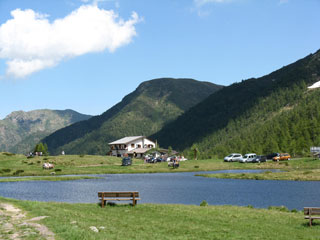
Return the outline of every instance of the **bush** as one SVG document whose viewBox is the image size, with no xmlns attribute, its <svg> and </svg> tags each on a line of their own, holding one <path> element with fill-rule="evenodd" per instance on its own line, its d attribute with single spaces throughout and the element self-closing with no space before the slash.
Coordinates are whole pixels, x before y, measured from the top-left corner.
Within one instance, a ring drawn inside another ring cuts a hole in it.
<svg viewBox="0 0 320 240">
<path fill-rule="evenodd" d="M 78 156 L 80 157 L 84 157 L 86 155 L 82 154 L 80 155 Z"/>
<path fill-rule="evenodd" d="M 254 208 L 253 205 L 249 205 L 246 207 L 253 209 Z"/>
<path fill-rule="evenodd" d="M 42 160 L 47 160 L 50 159 L 46 157 Z"/>
<path fill-rule="evenodd" d="M 14 156 L 15 154 L 14 153 L 4 152 L 1 154 L 8 156 Z"/>
<path fill-rule="evenodd" d="M 35 163 L 31 162 L 29 163 L 27 164 L 29 165 L 33 165 Z"/>
<path fill-rule="evenodd" d="M 298 212 L 297 209 L 292 209 L 291 212 L 296 213 Z"/>
<path fill-rule="evenodd" d="M 12 174 L 15 175 L 19 175 L 19 174 L 24 172 L 24 170 L 17 170 L 17 171 Z"/>
<path fill-rule="evenodd" d="M 2 169 L 2 172 L 7 172 L 5 173 L 11 172 L 11 169 Z"/>
<path fill-rule="evenodd" d="M 200 206 L 205 207 L 203 206 L 208 206 L 208 205 L 207 201 L 203 200 L 200 204 Z"/>
<path fill-rule="evenodd" d="M 199 166 L 194 166 L 194 168 L 199 168 Z"/>
<path fill-rule="evenodd" d="M 59 172 L 63 171 L 61 170 L 63 169 L 57 169 L 54 171 Z"/>
</svg>

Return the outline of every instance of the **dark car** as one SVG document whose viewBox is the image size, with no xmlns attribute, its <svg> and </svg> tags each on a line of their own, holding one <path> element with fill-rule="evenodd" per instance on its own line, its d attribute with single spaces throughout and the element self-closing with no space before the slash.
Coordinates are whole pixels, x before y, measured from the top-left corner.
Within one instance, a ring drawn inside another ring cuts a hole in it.
<svg viewBox="0 0 320 240">
<path fill-rule="evenodd" d="M 272 154 L 268 154 L 267 157 L 266 155 L 267 159 L 271 159 L 271 161 L 274 157 L 279 156 L 279 153 L 270 153 Z"/>
<path fill-rule="evenodd" d="M 262 155 L 257 155 L 255 159 L 252 160 L 253 164 L 254 163 L 266 162 L 267 158 L 266 156 Z"/>
<path fill-rule="evenodd" d="M 132 159 L 129 157 L 124 157 L 122 160 L 122 166 L 128 166 L 132 165 Z"/>
</svg>

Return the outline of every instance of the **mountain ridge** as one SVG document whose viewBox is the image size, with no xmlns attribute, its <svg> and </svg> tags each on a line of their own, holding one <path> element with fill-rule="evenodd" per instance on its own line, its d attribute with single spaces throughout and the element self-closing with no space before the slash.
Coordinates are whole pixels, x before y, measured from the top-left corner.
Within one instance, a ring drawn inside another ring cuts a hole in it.
<svg viewBox="0 0 320 240">
<path fill-rule="evenodd" d="M 7 151 L 15 153 L 25 153 L 31 150 L 40 139 L 62 127 L 63 127 L 78 121 L 86 120 L 92 117 L 92 116 L 79 113 L 71 109 L 61 110 L 39 109 L 38 110 L 26 111 L 15 111 L 9 114 L 2 120 L 0 120 L 0 151 Z"/>
<path fill-rule="evenodd" d="M 319 51 L 260 78 L 253 78 L 225 87 L 219 91 L 214 93 L 198 104 L 194 106 L 180 116 L 174 121 L 165 126 L 158 132 L 149 137 L 157 139 L 160 144 L 165 147 L 171 146 L 179 150 L 192 151 L 187 149 L 198 148 L 204 157 L 217 156 L 221 157 L 226 154 L 236 151 L 243 152 L 256 150 L 257 153 L 264 153 L 267 151 L 280 151 L 290 150 L 289 146 L 282 144 L 280 139 L 294 140 L 293 133 L 285 133 L 289 136 L 274 137 L 275 140 L 265 132 L 261 132 L 267 141 L 272 142 L 273 147 L 267 148 L 266 143 L 261 142 L 259 148 L 250 137 L 246 137 L 244 133 L 253 135 L 260 139 L 252 132 L 250 133 L 249 129 L 257 125 L 252 116 L 254 116 L 264 123 L 266 119 L 287 106 L 293 106 L 303 100 L 303 93 L 309 90 L 307 87 L 320 80 L 320 50 Z M 297 154 L 302 154 L 307 151 L 305 147 L 297 146 Z M 239 145 L 251 145 L 244 147 Z M 259 127 L 263 128 L 263 124 Z"/>
<path fill-rule="evenodd" d="M 100 115 L 94 117 L 88 121 L 74 124 L 58 131 L 43 139 L 43 142 L 47 143 L 49 150 L 56 154 L 63 150 L 67 153 L 107 154 L 108 149 L 107 142 L 126 136 L 133 135 L 148 135 L 159 130 L 164 124 L 173 120 L 191 106 L 197 103 L 214 92 L 222 88 L 222 86 L 207 82 L 202 82 L 192 79 L 185 79 L 161 78 L 143 82 L 132 92 L 127 95 L 118 103 Z"/>
</svg>

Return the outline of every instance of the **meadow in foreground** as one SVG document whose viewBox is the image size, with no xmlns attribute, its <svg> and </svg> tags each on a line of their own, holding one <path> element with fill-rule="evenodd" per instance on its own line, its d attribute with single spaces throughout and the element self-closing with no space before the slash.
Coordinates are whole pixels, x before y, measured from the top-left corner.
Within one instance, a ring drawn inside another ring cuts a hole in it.
<svg viewBox="0 0 320 240">
<path fill-rule="evenodd" d="M 0 198 L 0 202 L 11 203 L 27 212 L 29 218 L 40 216 L 49 216 L 39 222 L 46 226 L 55 233 L 55 239 L 177 239 L 296 239 L 318 239 L 320 232 L 320 223 L 315 222 L 315 226 L 309 227 L 301 212 L 286 212 L 275 209 L 257 209 L 249 207 L 223 206 L 209 206 L 179 205 L 139 204 L 135 207 L 124 204 L 102 208 L 97 204 L 71 204 L 65 203 L 22 201 L 10 199 Z M 90 227 L 96 227 L 98 232 L 91 231 Z"/>
</svg>

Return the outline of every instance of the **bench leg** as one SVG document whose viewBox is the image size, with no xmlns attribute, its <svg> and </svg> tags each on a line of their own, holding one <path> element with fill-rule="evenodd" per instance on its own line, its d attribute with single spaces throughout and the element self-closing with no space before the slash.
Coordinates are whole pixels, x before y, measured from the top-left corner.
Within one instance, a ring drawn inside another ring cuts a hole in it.
<svg viewBox="0 0 320 240">
<path fill-rule="evenodd" d="M 311 217 L 309 220 L 309 225 L 311 228 L 312 224 L 313 219 Z"/>
<path fill-rule="evenodd" d="M 102 195 L 101 202 L 101 207 L 103 208 L 105 204 L 105 201 L 103 196 Z"/>
</svg>

